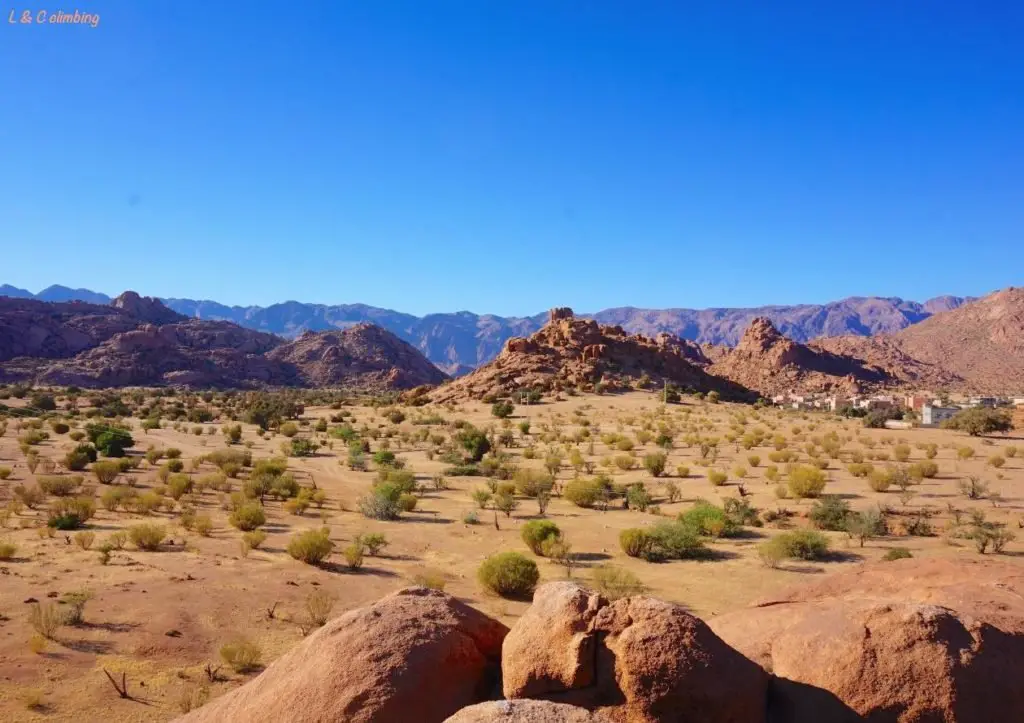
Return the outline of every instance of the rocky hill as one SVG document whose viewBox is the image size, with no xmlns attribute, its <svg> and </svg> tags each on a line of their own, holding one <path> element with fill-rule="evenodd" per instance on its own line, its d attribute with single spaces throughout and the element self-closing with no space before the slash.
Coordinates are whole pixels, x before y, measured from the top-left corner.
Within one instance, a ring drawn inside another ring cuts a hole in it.
<svg viewBox="0 0 1024 723">
<path fill-rule="evenodd" d="M 669 335 L 662 335 L 655 339 L 628 333 L 620 327 L 603 326 L 591 319 L 576 318 L 570 308 L 557 308 L 550 311 L 548 323 L 530 337 L 510 339 L 496 359 L 471 373 L 438 389 L 431 397 L 437 402 L 511 395 L 518 391 L 532 389 L 547 391 L 575 388 L 594 390 L 599 382 L 608 392 L 633 387 L 645 375 L 656 386 L 666 381 L 685 388 L 706 392 L 715 390 L 725 399 L 753 399 L 750 391 L 738 384 L 709 375 L 700 366 L 707 362 L 698 346 Z"/>
<path fill-rule="evenodd" d="M 879 335 L 871 338 L 841 337 L 814 342 L 819 348 L 854 355 L 874 365 L 888 370 L 904 382 L 935 389 L 1000 394 L 1024 392 L 1024 289 L 1011 287 L 942 313 L 894 334 Z"/>
<path fill-rule="evenodd" d="M 837 354 L 798 343 L 783 336 L 766 317 L 754 319 L 735 348 L 721 355 L 707 370 L 712 374 L 729 379 L 768 396 L 783 392 L 798 391 L 809 393 L 838 392 L 846 394 L 860 393 L 869 388 L 894 384 L 897 380 L 882 369 L 871 366 L 856 358 Z"/>
<path fill-rule="evenodd" d="M 373 324 L 362 323 L 341 331 L 306 332 L 297 339 L 278 346 L 267 355 L 269 360 L 295 368 L 297 375 L 296 382 L 304 386 L 322 387 L 335 386 L 352 386 L 394 389 L 408 389 L 419 386 L 440 384 L 448 378 L 414 348 L 391 333 Z"/>
<path fill-rule="evenodd" d="M 976 723 L 1019 720 L 1024 706 L 1024 596 L 1024 577 L 1016 564 L 988 559 L 932 559 L 869 563 L 706 622 L 675 604 L 639 595 L 611 601 L 570 581 L 546 583 L 534 591 L 532 603 L 510 629 L 444 592 L 410 587 L 333 619 L 275 661 L 256 678 L 176 720 L 180 723 L 270 723 L 284 720 L 392 723 L 679 723 L 854 723 L 858 721 Z"/>
<path fill-rule="evenodd" d="M 401 389 L 443 381 L 444 375 L 409 345 L 381 328 L 366 323 L 343 332 L 310 333 L 290 342 L 272 334 L 247 329 L 230 322 L 189 319 L 169 309 L 158 300 L 127 291 L 106 306 L 79 302 L 49 303 L 29 299 L 0 298 L 0 381 L 31 381 L 42 384 L 107 387 L 173 384 L 177 385 L 237 387 L 268 386 L 334 386 L 372 390 Z"/>
<path fill-rule="evenodd" d="M 229 306 L 213 301 L 172 298 L 162 300 L 171 309 L 191 318 L 231 321 L 245 327 L 293 338 L 308 330 L 340 329 L 367 321 L 387 329 L 415 347 L 440 368 L 453 376 L 494 359 L 509 338 L 530 336 L 544 325 L 547 316 L 507 317 L 466 312 L 432 314 L 422 317 L 360 304 L 332 305 L 312 304 L 289 301 L 269 306 Z M 854 297 L 824 304 L 743 308 L 716 308 L 700 310 L 676 308 L 659 310 L 628 307 L 608 309 L 583 316 L 653 338 L 662 332 L 705 344 L 734 346 L 754 318 L 767 317 L 785 336 L 799 342 L 830 336 L 892 333 L 922 321 L 939 312 L 957 308 L 970 299 L 944 295 L 921 303 L 894 298 Z M 24 289 L 3 284 L 0 295 L 56 301 L 80 299 L 99 304 L 111 301 L 106 294 L 54 285 L 36 295 Z"/>
</svg>

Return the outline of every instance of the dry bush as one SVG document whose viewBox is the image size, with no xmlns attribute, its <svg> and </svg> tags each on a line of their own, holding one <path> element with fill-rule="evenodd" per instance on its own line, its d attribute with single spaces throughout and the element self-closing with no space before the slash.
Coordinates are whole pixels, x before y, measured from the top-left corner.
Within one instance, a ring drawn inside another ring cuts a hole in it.
<svg viewBox="0 0 1024 723">
<path fill-rule="evenodd" d="M 219 652 L 222 660 L 237 673 L 246 673 L 258 668 L 262 655 L 262 650 L 255 642 L 243 637 L 238 637 L 222 645 Z"/>
<path fill-rule="evenodd" d="M 57 604 L 50 602 L 32 603 L 29 616 L 29 622 L 33 629 L 45 639 L 53 640 L 57 631 L 65 622 L 65 615 Z"/>
<path fill-rule="evenodd" d="M 128 530 L 128 535 L 132 542 L 138 549 L 148 551 L 155 551 L 159 548 L 166 535 L 166 529 L 161 525 L 150 523 L 142 523 L 131 526 Z"/>
<path fill-rule="evenodd" d="M 641 594 L 645 588 L 638 578 L 631 572 L 623 568 L 609 564 L 602 564 L 593 569 L 592 582 L 595 589 L 606 598 L 613 601 L 622 598 Z"/>
<path fill-rule="evenodd" d="M 311 529 L 298 533 L 292 537 L 287 546 L 287 552 L 295 559 L 313 565 L 319 564 L 327 558 L 333 550 L 335 544 L 330 540 L 327 528 L 316 530 Z M 359 544 L 360 554 L 363 547 Z"/>
<path fill-rule="evenodd" d="M 304 607 L 304 616 L 299 625 L 304 636 L 313 630 L 325 625 L 337 599 L 325 590 L 316 589 L 307 596 Z"/>
</svg>

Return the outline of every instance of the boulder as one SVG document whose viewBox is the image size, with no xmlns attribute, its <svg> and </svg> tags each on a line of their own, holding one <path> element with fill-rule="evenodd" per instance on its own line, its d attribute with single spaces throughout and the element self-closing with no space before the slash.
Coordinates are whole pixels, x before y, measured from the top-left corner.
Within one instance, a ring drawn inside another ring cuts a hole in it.
<svg viewBox="0 0 1024 723">
<path fill-rule="evenodd" d="M 1024 675 L 1024 571 L 1009 563 L 987 560 L 908 560 L 870 564 L 738 612 L 714 618 L 711 625 L 722 638 L 776 675 L 770 698 L 774 721 L 814 720 L 829 723 L 865 718 L 878 723 L 974 723 L 1016 720 L 1024 718 L 1024 689 L 1018 684 Z"/>
<path fill-rule="evenodd" d="M 764 720 L 768 676 L 764 671 L 720 640 L 707 625 L 675 604 L 639 597 L 610 602 L 569 582 L 542 585 L 535 594 L 533 604 L 506 637 L 502 658 L 503 687 L 506 698 L 538 697 L 603 711 L 612 719 L 640 723 L 667 721 L 714 723 L 757 723 Z"/>
<path fill-rule="evenodd" d="M 525 700 L 505 700 L 482 703 L 462 709 L 445 723 L 610 723 L 610 720 L 598 713 L 593 713 L 583 708 L 552 702 L 523 699 Z"/>
<path fill-rule="evenodd" d="M 178 719 L 182 723 L 276 723 L 282 721 L 330 721 L 392 723 L 443 721 L 464 707 L 486 700 L 496 693 L 501 646 L 507 627 L 442 592 L 421 588 L 410 588 L 388 595 L 370 606 L 349 612 L 333 620 L 269 666 L 262 674 L 243 686 Z"/>
</svg>

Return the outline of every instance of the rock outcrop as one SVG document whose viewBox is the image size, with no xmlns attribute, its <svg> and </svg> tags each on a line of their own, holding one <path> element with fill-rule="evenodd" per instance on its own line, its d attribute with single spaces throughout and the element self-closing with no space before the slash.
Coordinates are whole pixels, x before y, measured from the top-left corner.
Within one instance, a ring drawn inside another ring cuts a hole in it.
<svg viewBox="0 0 1024 723">
<path fill-rule="evenodd" d="M 362 323 L 341 331 L 306 332 L 297 339 L 278 346 L 268 356 L 269 360 L 289 364 L 296 369 L 298 383 L 305 386 L 342 386 L 384 389 L 410 389 L 423 385 L 435 385 L 447 380 L 447 376 L 422 356 L 416 349 L 393 334 L 375 325 Z"/>
<path fill-rule="evenodd" d="M 744 386 L 707 374 L 700 365 L 707 362 L 698 347 L 679 340 L 674 342 L 665 335 L 657 340 L 625 332 L 621 327 L 603 326 L 592 320 L 573 317 L 571 309 L 561 307 L 551 310 L 547 324 L 528 338 L 517 337 L 508 340 L 503 350 L 494 361 L 438 389 L 431 397 L 438 402 L 509 395 L 531 389 L 546 392 L 568 389 L 594 390 L 599 386 L 606 391 L 616 391 L 632 388 L 644 376 L 654 384 L 671 383 L 685 389 L 704 392 L 717 391 L 723 399 L 752 400 L 756 398 Z"/>
<path fill-rule="evenodd" d="M 445 723 L 612 723 L 612 721 L 599 713 L 595 713 L 579 707 L 545 701 L 523 699 L 494 701 L 474 705 L 463 709 L 448 719 Z"/>
<path fill-rule="evenodd" d="M 506 637 L 502 658 L 503 686 L 506 698 L 541 698 L 599 710 L 615 720 L 642 723 L 661 721 L 716 723 L 757 723 L 764 720 L 768 674 L 720 640 L 704 622 L 671 603 L 640 597 L 622 599 L 612 603 L 569 582 L 545 584 L 536 591 L 533 604 Z"/>
<path fill-rule="evenodd" d="M 385 597 L 372 605 L 338 616 L 269 666 L 263 673 L 245 685 L 178 719 L 179 723 L 279 723 L 283 721 L 344 721 L 348 723 L 439 723 L 464 708 L 492 697 L 497 684 L 502 641 L 508 631 L 505 626 L 441 592 L 420 588 L 408 588 Z"/>
<path fill-rule="evenodd" d="M 725 641 L 774 674 L 772 705 L 780 721 L 821 721 L 825 723 L 863 719 L 894 723 L 972 723 L 1018 720 L 1024 715 L 1024 689 L 1018 684 L 1024 674 L 1024 573 L 1019 566 L 1000 561 L 931 559 L 864 565 L 743 610 L 712 619 L 711 626 Z"/>
<path fill-rule="evenodd" d="M 798 343 L 784 337 L 765 316 L 753 320 L 736 347 L 721 357 L 707 369 L 710 373 L 721 376 L 758 391 L 763 395 L 768 396 L 783 392 L 840 392 L 846 394 L 859 393 L 869 388 L 893 384 L 896 379 L 881 369 L 870 366 L 857 358 L 835 354 Z"/>
</svg>

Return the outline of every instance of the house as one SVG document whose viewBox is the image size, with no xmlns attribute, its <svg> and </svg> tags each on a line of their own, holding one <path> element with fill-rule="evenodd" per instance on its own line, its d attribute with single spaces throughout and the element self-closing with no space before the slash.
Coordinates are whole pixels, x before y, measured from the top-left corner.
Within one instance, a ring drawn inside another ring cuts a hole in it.
<svg viewBox="0 0 1024 723">
<path fill-rule="evenodd" d="M 937 426 L 957 413 L 962 410 L 957 407 L 943 407 L 927 404 L 921 407 L 921 426 Z"/>
<path fill-rule="evenodd" d="M 979 406 L 992 408 L 998 406 L 998 400 L 993 397 L 971 397 L 968 402 L 970 406 L 975 407 Z"/>
<path fill-rule="evenodd" d="M 919 413 L 922 407 L 930 401 L 928 397 L 924 395 L 912 395 L 906 397 L 904 403 L 907 408 Z"/>
</svg>

